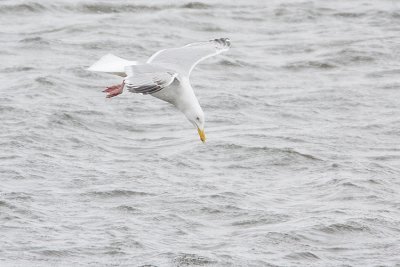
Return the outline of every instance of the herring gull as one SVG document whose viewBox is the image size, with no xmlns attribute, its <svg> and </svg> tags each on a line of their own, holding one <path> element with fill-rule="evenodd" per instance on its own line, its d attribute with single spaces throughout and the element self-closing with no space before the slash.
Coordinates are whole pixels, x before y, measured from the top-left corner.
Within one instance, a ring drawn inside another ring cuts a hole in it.
<svg viewBox="0 0 400 267">
<path fill-rule="evenodd" d="M 203 111 L 195 95 L 190 83 L 189 77 L 192 70 L 200 61 L 223 52 L 229 50 L 231 41 L 227 38 L 221 38 L 203 42 L 192 43 L 182 47 L 161 50 L 152 55 L 143 65 L 135 61 L 126 60 L 110 54 L 104 56 L 90 67 L 88 70 L 93 71 L 109 73 L 124 77 L 121 84 L 108 87 L 103 91 L 107 93 L 107 99 L 122 94 L 124 88 L 133 93 L 147 94 L 170 103 L 182 112 L 186 117 L 196 128 L 202 142 L 206 140 L 204 129 L 205 120 Z"/>
</svg>

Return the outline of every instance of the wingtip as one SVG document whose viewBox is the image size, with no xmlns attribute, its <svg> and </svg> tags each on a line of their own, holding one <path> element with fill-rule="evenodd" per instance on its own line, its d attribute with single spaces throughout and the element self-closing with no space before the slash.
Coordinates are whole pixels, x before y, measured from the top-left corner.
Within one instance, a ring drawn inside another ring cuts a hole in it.
<svg viewBox="0 0 400 267">
<path fill-rule="evenodd" d="M 218 48 L 230 48 L 231 46 L 231 42 L 230 38 L 216 38 L 218 39 L 210 40 L 210 41 L 215 43 Z"/>
</svg>

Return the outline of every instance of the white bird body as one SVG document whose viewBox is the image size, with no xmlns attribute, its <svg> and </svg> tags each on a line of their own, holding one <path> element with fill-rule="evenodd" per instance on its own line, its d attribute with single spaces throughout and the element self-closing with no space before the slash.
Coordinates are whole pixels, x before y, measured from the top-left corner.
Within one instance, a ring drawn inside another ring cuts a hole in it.
<svg viewBox="0 0 400 267">
<path fill-rule="evenodd" d="M 189 97 L 190 101 L 189 102 L 193 101 L 194 93 L 193 89 L 191 87 L 188 79 L 184 77 L 176 77 L 175 81 L 169 86 L 163 89 L 152 94 L 151 93 L 152 96 L 172 104 L 181 110 L 178 106 L 182 106 L 182 103 Z"/>
<path fill-rule="evenodd" d="M 230 46 L 230 40 L 226 38 L 222 38 L 204 42 L 194 43 L 178 48 L 165 49 L 157 52 L 150 57 L 145 64 L 140 64 L 135 61 L 131 61 L 120 58 L 111 54 L 104 56 L 87 70 L 108 73 L 126 77 L 121 85 L 117 85 L 109 87 L 104 91 L 108 93 L 107 97 L 113 97 L 122 93 L 125 86 L 130 92 L 144 94 L 149 94 L 157 98 L 170 103 L 180 110 L 197 129 L 201 140 L 205 142 L 204 125 L 204 113 L 191 86 L 189 78 L 191 72 L 197 63 L 207 58 L 228 50 Z"/>
</svg>

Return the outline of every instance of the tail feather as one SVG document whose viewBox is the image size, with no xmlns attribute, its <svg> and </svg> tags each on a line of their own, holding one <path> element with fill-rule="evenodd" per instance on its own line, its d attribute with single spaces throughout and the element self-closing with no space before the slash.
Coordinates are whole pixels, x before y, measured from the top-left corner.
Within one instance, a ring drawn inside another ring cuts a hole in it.
<svg viewBox="0 0 400 267">
<path fill-rule="evenodd" d="M 135 61 L 130 61 L 116 56 L 111 54 L 108 54 L 102 57 L 96 62 L 88 68 L 89 71 L 102 72 L 119 75 L 120 76 L 126 76 L 124 68 L 127 66 L 139 64 Z"/>
</svg>

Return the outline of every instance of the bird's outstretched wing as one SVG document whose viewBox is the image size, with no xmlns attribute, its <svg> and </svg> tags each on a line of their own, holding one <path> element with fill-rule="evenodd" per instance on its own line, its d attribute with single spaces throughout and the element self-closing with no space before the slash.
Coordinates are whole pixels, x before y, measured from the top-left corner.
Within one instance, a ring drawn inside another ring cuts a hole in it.
<svg viewBox="0 0 400 267">
<path fill-rule="evenodd" d="M 161 50 L 157 52 L 150 57 L 147 62 L 148 63 L 164 64 L 172 67 L 183 74 L 189 76 L 196 64 L 203 60 L 207 58 L 221 53 L 230 49 L 230 40 L 227 38 L 221 38 L 219 39 L 211 40 L 207 42 L 202 42 L 192 43 L 182 47 L 178 48 L 173 48 L 169 49 Z"/>
<path fill-rule="evenodd" d="M 152 64 L 144 64 L 142 65 L 134 65 L 125 67 L 125 72 L 127 76 L 124 80 L 125 86 L 127 90 L 134 93 L 149 94 L 155 93 L 168 86 L 172 83 L 177 75 L 177 73 L 163 67 Z"/>
<path fill-rule="evenodd" d="M 129 76 L 124 80 L 126 89 L 133 93 L 147 94 L 151 94 L 157 92 L 170 85 L 174 80 L 177 74 L 170 72 L 159 72 L 157 73 L 147 73 L 141 74 L 134 76 Z"/>
</svg>

